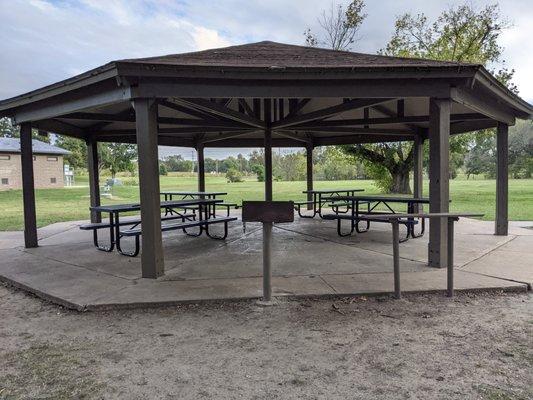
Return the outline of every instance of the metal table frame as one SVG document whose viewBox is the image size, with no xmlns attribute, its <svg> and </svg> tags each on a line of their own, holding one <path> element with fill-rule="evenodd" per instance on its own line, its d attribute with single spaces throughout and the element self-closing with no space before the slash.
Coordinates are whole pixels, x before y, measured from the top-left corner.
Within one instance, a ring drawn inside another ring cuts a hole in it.
<svg viewBox="0 0 533 400">
<path fill-rule="evenodd" d="M 201 199 L 216 199 L 217 196 L 223 196 L 227 195 L 227 192 L 218 192 L 196 191 L 161 191 L 160 195 L 164 196 L 164 201 L 172 201 L 174 196 L 181 196 L 181 200 L 198 198 Z M 210 216 L 215 217 L 216 210 L 215 207 L 212 207 Z M 165 215 L 174 213 L 174 211 L 170 209 L 165 211 Z"/>
<path fill-rule="evenodd" d="M 306 216 L 300 215 L 300 217 L 305 218 L 314 218 L 318 214 L 322 219 L 322 209 L 323 205 L 330 201 L 334 200 L 338 200 L 338 197 L 347 196 L 354 196 L 356 192 L 363 192 L 365 189 L 333 189 L 331 190 L 307 190 L 302 192 L 305 194 L 312 194 L 313 198 L 313 213 L 311 216 L 305 215 Z M 325 195 L 337 195 L 324 198 Z"/>
<path fill-rule="evenodd" d="M 94 229 L 94 239 L 95 245 L 100 251 L 111 252 L 115 247 L 120 254 L 132 256 L 133 253 L 122 250 L 120 241 L 121 237 L 120 230 L 121 225 L 120 218 L 120 213 L 131 212 L 140 210 L 140 204 L 125 204 L 103 205 L 93 207 L 89 207 L 91 211 L 106 213 L 109 215 L 109 246 L 102 246 L 98 244 L 97 229 Z M 182 214 L 174 209 L 187 206 L 198 206 L 199 210 L 199 220 L 208 219 L 212 216 L 211 209 L 217 203 L 222 202 L 222 200 L 210 199 L 188 199 L 186 200 L 166 201 L 160 202 L 160 207 L 165 208 L 166 214 L 170 208 L 174 214 L 178 214 L 183 220 L 191 218 L 191 215 Z M 201 225 L 199 234 L 187 234 L 191 236 L 200 236 L 206 228 Z M 132 223 L 130 228 L 136 228 L 141 222 L 136 221 Z M 128 225 L 126 220 L 122 225 Z"/>
<path fill-rule="evenodd" d="M 337 196 L 324 199 L 328 201 L 330 200 L 345 201 L 351 203 L 351 225 L 350 232 L 343 236 L 348 236 L 354 233 L 354 229 L 358 233 L 363 233 L 368 231 L 370 227 L 370 221 L 366 221 L 366 229 L 359 229 L 359 220 L 356 218 L 361 215 L 380 216 L 378 215 L 398 214 L 388 203 L 402 203 L 407 204 L 407 214 L 414 214 L 415 210 L 415 205 L 424 204 L 429 204 L 429 198 L 390 197 L 386 196 L 358 196 Z M 425 219 L 421 220 L 421 229 L 419 234 L 415 233 L 414 223 L 409 224 L 407 227 L 406 241 L 409 237 L 416 238 L 422 237 L 425 231 Z M 359 212 L 361 202 L 366 203 L 372 203 L 373 205 L 368 204 L 367 212 Z M 373 212 L 382 203 L 390 212 Z M 406 217 L 410 221 L 414 221 L 414 217 Z"/>
</svg>

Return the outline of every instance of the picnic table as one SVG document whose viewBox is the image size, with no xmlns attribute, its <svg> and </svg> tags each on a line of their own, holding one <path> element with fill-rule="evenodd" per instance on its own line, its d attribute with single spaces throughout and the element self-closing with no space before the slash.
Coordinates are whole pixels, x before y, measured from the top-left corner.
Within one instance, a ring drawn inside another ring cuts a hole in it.
<svg viewBox="0 0 533 400">
<path fill-rule="evenodd" d="M 324 219 L 334 219 L 338 221 L 338 232 L 339 236 L 349 236 L 355 231 L 358 233 L 363 233 L 369 230 L 371 222 L 384 222 L 381 218 L 376 219 L 375 217 L 381 215 L 396 214 L 396 211 L 391 207 L 390 203 L 398 203 L 405 204 L 407 209 L 407 214 L 413 214 L 415 211 L 415 206 L 421 204 L 429 204 L 429 198 L 418 198 L 398 196 L 358 195 L 353 196 L 337 196 L 324 199 L 327 200 L 333 200 L 347 202 L 351 211 L 351 215 L 342 216 L 337 213 L 325 216 Z M 407 236 L 401 241 L 406 241 L 409 237 L 416 238 L 423 236 L 425 229 L 425 219 L 421 219 L 421 229 L 419 234 L 415 234 L 415 226 L 417 222 L 413 216 L 398 220 L 407 227 Z M 349 233 L 343 233 L 341 227 L 341 220 L 349 220 L 351 224 Z M 375 211 L 380 204 L 386 207 L 387 211 Z M 359 227 L 359 222 L 366 222 L 366 229 L 360 229 Z M 367 204 L 366 210 L 361 210 L 361 204 Z"/>
<path fill-rule="evenodd" d="M 130 256 L 134 256 L 138 254 L 138 244 L 136 239 L 136 252 L 125 252 L 121 247 L 121 238 L 123 235 L 120 230 L 122 226 L 129 226 L 130 229 L 138 227 L 141 223 L 141 219 L 137 218 L 121 221 L 119 214 L 138 211 L 141 209 L 140 203 L 133 203 L 131 204 L 115 204 L 90 207 L 91 211 L 106 213 L 109 215 L 109 222 L 93 223 L 80 226 L 81 230 L 93 230 L 93 241 L 95 246 L 100 250 L 110 252 L 116 247 L 117 251 L 121 254 Z M 187 220 L 192 221 L 196 221 L 196 214 L 189 214 L 182 213 L 176 210 L 184 207 L 197 207 L 199 210 L 198 216 L 200 221 L 209 219 L 211 215 L 209 211 L 210 206 L 223 201 L 215 199 L 187 199 L 183 200 L 164 201 L 160 203 L 160 207 L 165 209 L 165 211 L 172 210 L 174 215 L 162 217 L 162 221 L 181 219 L 183 222 Z M 100 245 L 98 241 L 98 229 L 109 229 L 109 245 Z M 200 225 L 200 235 L 203 231 L 204 227 Z"/>
<path fill-rule="evenodd" d="M 338 197 L 347 196 L 354 196 L 356 192 L 361 192 L 365 189 L 321 189 L 319 190 L 306 190 L 302 192 L 305 194 L 312 194 L 312 200 L 310 201 L 294 202 L 296 211 L 301 218 L 314 218 L 318 214 L 322 219 L 322 209 L 323 205 L 327 203 L 332 201 L 332 199 L 338 199 Z M 313 208 L 313 215 L 301 215 L 301 206 L 308 205 L 311 204 Z M 327 200 L 324 196 L 328 196 Z"/>
<path fill-rule="evenodd" d="M 223 196 L 227 195 L 227 192 L 217 191 L 161 191 L 159 195 L 164 196 L 164 201 L 172 201 L 175 195 L 181 199 L 199 198 L 204 199 L 215 199 L 219 196 Z M 225 207 L 227 212 L 228 217 L 230 213 L 230 208 L 238 208 L 238 205 L 234 203 L 226 203 L 220 202 L 210 207 L 210 215 L 214 217 L 216 211 L 216 207 L 219 206 Z M 171 210 L 165 211 L 165 215 L 175 213 Z"/>
</svg>

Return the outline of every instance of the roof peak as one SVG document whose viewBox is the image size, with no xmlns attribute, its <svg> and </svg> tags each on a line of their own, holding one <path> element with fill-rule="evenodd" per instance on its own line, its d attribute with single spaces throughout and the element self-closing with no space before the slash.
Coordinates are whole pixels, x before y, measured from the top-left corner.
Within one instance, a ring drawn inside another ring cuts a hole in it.
<svg viewBox="0 0 533 400">
<path fill-rule="evenodd" d="M 264 40 L 256 42 L 234 45 L 197 51 L 142 58 L 117 60 L 116 62 L 145 63 L 183 65 L 212 66 L 216 65 L 225 66 L 257 67 L 282 66 L 288 67 L 321 68 L 328 67 L 333 68 L 381 67 L 379 66 L 396 67 L 416 66 L 421 67 L 444 66 L 475 66 L 479 64 L 453 62 L 419 58 L 412 58 L 355 52 L 347 50 L 338 50 L 277 42 L 269 40 Z"/>
</svg>

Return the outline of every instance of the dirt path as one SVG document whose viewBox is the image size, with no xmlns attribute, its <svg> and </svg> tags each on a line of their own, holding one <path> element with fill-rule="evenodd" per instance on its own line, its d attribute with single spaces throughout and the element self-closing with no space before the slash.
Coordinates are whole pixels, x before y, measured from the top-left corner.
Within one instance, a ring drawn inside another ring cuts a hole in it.
<svg viewBox="0 0 533 400">
<path fill-rule="evenodd" d="M 172 399 L 363 399 L 383 398 L 428 399 L 524 399 L 533 398 L 533 296 L 529 294 L 492 294 L 460 295 L 452 301 L 439 295 L 411 296 L 399 301 L 371 298 L 310 301 L 285 301 L 274 307 L 262 308 L 248 302 L 175 307 L 170 309 L 80 313 L 67 311 L 10 288 L 0 287 L 0 399 L 38 398 L 63 399 L 77 398 Z"/>
</svg>

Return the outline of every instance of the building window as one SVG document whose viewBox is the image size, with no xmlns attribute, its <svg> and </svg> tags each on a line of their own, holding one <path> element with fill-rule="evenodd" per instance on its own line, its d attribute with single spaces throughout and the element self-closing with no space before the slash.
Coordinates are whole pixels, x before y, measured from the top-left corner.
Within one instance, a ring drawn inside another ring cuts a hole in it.
<svg viewBox="0 0 533 400">
<path fill-rule="evenodd" d="M 50 180 L 51 184 L 55 184 L 56 182 L 56 178 L 54 177 L 55 178 L 50 178 Z"/>
<path fill-rule="evenodd" d="M 2 154 L 0 154 L 0 160 L 10 160 L 10 155 Z"/>
<path fill-rule="evenodd" d="M 4 185 L 8 185 L 9 183 L 9 182 L 8 178 L 2 178 L 1 180 L 1 184 Z"/>
<path fill-rule="evenodd" d="M 47 156 L 47 161 L 57 162 L 58 161 L 58 157 L 54 157 L 50 156 L 48 158 Z"/>
</svg>

